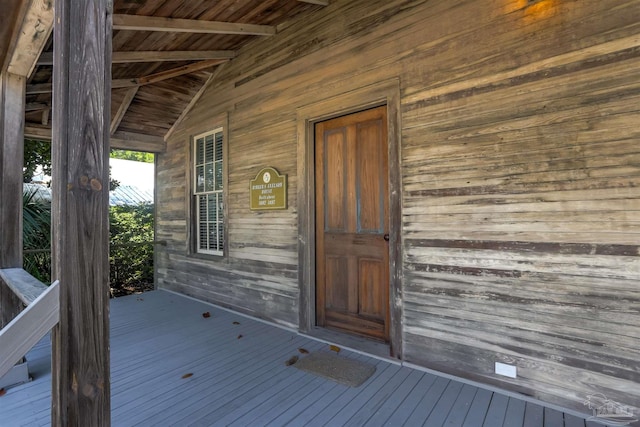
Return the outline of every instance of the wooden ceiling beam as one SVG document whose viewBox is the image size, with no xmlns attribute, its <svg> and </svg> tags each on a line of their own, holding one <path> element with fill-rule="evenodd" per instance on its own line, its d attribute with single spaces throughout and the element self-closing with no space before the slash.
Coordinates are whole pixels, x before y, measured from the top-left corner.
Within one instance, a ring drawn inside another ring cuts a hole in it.
<svg viewBox="0 0 640 427">
<path fill-rule="evenodd" d="M 41 84 L 35 84 L 27 85 L 26 91 L 26 95 L 45 94 L 50 94 L 52 91 L 52 84 L 50 83 L 45 83 Z"/>
<path fill-rule="evenodd" d="M 111 148 L 136 151 L 158 153 L 162 153 L 166 151 L 166 143 L 162 137 L 126 132 L 118 132 L 110 137 Z"/>
<path fill-rule="evenodd" d="M 125 63 L 155 62 L 186 61 L 211 60 L 216 59 L 231 59 L 236 56 L 236 52 L 232 50 L 215 50 L 211 51 L 124 51 L 112 53 L 112 63 L 116 64 Z M 40 57 L 37 63 L 39 65 L 47 65 L 49 66 L 53 64 L 53 52 L 44 52 Z"/>
<path fill-rule="evenodd" d="M 25 112 L 38 111 L 40 111 L 51 108 L 49 104 L 43 103 L 33 102 L 35 103 L 27 103 L 25 106 Z"/>
<path fill-rule="evenodd" d="M 207 61 L 200 61 L 187 65 L 167 70 L 157 73 L 137 78 L 125 79 L 112 80 L 112 88 L 123 88 L 148 85 L 160 82 L 166 80 L 206 69 L 226 62 L 229 60 L 209 60 Z"/>
<path fill-rule="evenodd" d="M 116 79 L 112 80 L 111 88 L 114 89 L 126 88 L 130 88 L 139 86 L 138 82 L 137 84 L 135 77 L 130 79 Z"/>
<path fill-rule="evenodd" d="M 170 32 L 198 33 L 217 34 L 233 34 L 267 36 L 274 35 L 277 29 L 273 26 L 226 22 L 182 19 L 120 14 L 113 14 L 113 30 L 147 31 Z"/>
<path fill-rule="evenodd" d="M 194 63 L 153 74 L 136 78 L 124 79 L 116 79 L 112 80 L 111 89 L 130 88 L 152 84 L 169 79 L 219 65 L 228 61 L 228 59 L 213 59 L 215 60 L 199 61 Z M 52 93 L 52 84 L 35 84 L 33 85 L 27 85 L 26 94 L 28 95 Z"/>
<path fill-rule="evenodd" d="M 203 70 L 227 62 L 229 59 L 219 59 L 217 60 L 213 60 L 201 61 L 150 75 L 133 79 L 131 80 L 140 86 L 151 84 L 194 72 Z"/>
<path fill-rule="evenodd" d="M 30 124 L 25 124 L 24 131 L 24 137 L 27 139 L 34 139 L 38 140 L 51 141 L 52 137 L 52 132 L 50 127 Z"/>
<path fill-rule="evenodd" d="M 324 6 L 328 6 L 329 2 L 328 0 L 298 0 L 298 1 L 306 3 L 320 5 Z"/>
<path fill-rule="evenodd" d="M 21 24 L 17 25 L 14 35 L 14 40 L 9 53 L 10 59 L 7 68 L 8 72 L 14 74 L 27 77 L 31 74 L 44 47 L 51 33 L 53 26 L 54 15 L 53 10 L 53 1 L 49 0 L 31 0 L 26 10 L 23 18 Z"/>
<path fill-rule="evenodd" d="M 134 133 L 117 132 L 110 137 L 110 142 L 111 148 L 147 152 L 160 153 L 166 151 L 166 143 L 162 137 L 152 136 Z M 24 138 L 46 141 L 51 141 L 52 137 L 52 132 L 50 127 L 27 123 L 24 129 Z"/>
<path fill-rule="evenodd" d="M 116 131 L 130 106 L 138 91 L 139 87 L 140 86 L 136 86 L 129 89 L 126 94 L 116 113 L 112 118 L 110 126 L 110 135 L 113 135 Z"/>
</svg>

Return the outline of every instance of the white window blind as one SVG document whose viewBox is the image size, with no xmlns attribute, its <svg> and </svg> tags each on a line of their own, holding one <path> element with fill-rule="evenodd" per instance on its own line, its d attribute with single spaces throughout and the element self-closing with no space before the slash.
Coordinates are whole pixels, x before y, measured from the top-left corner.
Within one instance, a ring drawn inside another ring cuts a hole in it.
<svg viewBox="0 0 640 427">
<path fill-rule="evenodd" d="M 223 129 L 219 129 L 194 137 L 194 193 L 196 210 L 197 236 L 197 252 L 218 255 L 223 255 L 224 247 L 223 183 Z"/>
</svg>

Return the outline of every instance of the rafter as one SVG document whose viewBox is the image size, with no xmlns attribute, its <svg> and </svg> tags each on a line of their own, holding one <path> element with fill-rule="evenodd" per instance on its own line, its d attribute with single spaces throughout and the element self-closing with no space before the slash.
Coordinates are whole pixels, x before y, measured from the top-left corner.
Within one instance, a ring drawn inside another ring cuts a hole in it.
<svg viewBox="0 0 640 427">
<path fill-rule="evenodd" d="M 212 21 L 181 19 L 135 15 L 113 14 L 113 30 L 149 31 L 170 32 L 202 33 L 217 34 L 235 34 L 250 35 L 269 36 L 276 33 L 276 28 L 273 26 Z"/>
<path fill-rule="evenodd" d="M 35 102 L 33 103 L 27 103 L 25 106 L 25 111 L 27 112 L 36 111 L 40 111 L 51 108 L 50 107 L 50 105 L 45 103 L 39 103 Z"/>
<path fill-rule="evenodd" d="M 152 84 L 183 75 L 209 68 L 227 62 L 229 59 L 213 59 L 215 60 L 199 61 L 194 63 L 153 74 L 136 78 L 122 79 L 113 79 L 111 85 L 112 89 L 127 88 Z M 30 95 L 48 93 L 52 92 L 52 84 L 35 84 L 33 85 L 27 85 L 26 94 Z"/>
<path fill-rule="evenodd" d="M 44 83 L 42 84 L 35 84 L 27 85 L 26 90 L 26 94 L 28 95 L 43 94 L 51 93 L 52 91 L 52 84 L 50 83 Z"/>
<path fill-rule="evenodd" d="M 231 50 L 216 50 L 212 51 L 124 51 L 112 53 L 112 63 L 128 63 L 151 62 L 188 61 L 223 59 L 233 59 L 236 55 L 235 51 Z M 37 65 L 53 65 L 53 52 L 45 52 L 40 56 Z"/>
<path fill-rule="evenodd" d="M 112 118 L 110 126 L 110 135 L 113 135 L 116 131 L 125 115 L 131 103 L 135 97 L 138 91 L 139 86 L 135 86 L 128 90 L 125 96 L 116 113 Z"/>
<path fill-rule="evenodd" d="M 212 60 L 196 62 L 191 64 L 175 68 L 157 73 L 142 77 L 131 79 L 131 86 L 136 86 L 148 85 L 194 72 L 206 69 L 228 61 L 227 59 L 221 59 L 219 60 Z"/>
<path fill-rule="evenodd" d="M 140 86 L 137 82 L 135 78 L 130 78 L 132 79 L 116 79 L 112 80 L 112 83 L 111 88 L 113 89 L 128 88 Z"/>
<path fill-rule="evenodd" d="M 326 6 L 330 3 L 329 2 L 328 0 L 298 0 L 298 1 L 306 3 L 319 5 Z"/>
<path fill-rule="evenodd" d="M 164 137 L 165 142 L 171 136 L 186 117 L 187 115 L 199 100 L 209 86 L 217 77 L 223 69 L 224 65 L 222 65 L 217 68 L 215 72 L 210 75 L 207 80 L 202 86 L 189 103 L 178 118 L 167 132 Z"/>
<path fill-rule="evenodd" d="M 17 26 L 14 36 L 15 39 L 9 54 L 10 58 L 7 70 L 11 73 L 22 76 L 29 76 L 32 72 L 53 28 L 53 2 L 50 0 L 32 0 L 26 10 L 21 24 Z"/>
<path fill-rule="evenodd" d="M 28 139 L 34 139 L 38 140 L 51 141 L 52 136 L 51 133 L 51 128 L 44 126 L 37 125 L 25 124 L 24 131 L 24 137 Z"/>
</svg>

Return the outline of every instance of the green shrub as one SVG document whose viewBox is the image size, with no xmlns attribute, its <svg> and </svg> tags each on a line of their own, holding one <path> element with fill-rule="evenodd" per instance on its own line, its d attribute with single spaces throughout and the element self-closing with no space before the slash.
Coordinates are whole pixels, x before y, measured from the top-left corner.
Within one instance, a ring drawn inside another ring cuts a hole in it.
<svg viewBox="0 0 640 427">
<path fill-rule="evenodd" d="M 110 286 L 116 295 L 153 288 L 154 208 L 152 204 L 141 204 L 134 206 L 113 206 L 109 208 L 110 231 Z M 51 202 L 34 198 L 35 192 L 25 192 L 23 199 L 23 223 L 24 269 L 45 284 L 51 283 Z"/>
<path fill-rule="evenodd" d="M 37 191 L 23 192 L 23 242 L 24 256 L 23 265 L 25 270 L 42 282 L 47 284 L 51 282 L 51 204 L 49 201 L 37 199 L 36 196 Z"/>
<path fill-rule="evenodd" d="M 152 204 L 141 204 L 134 206 L 111 206 L 110 211 L 110 275 L 111 287 L 115 289 L 146 287 L 153 286 L 153 272 L 154 208 Z"/>
</svg>

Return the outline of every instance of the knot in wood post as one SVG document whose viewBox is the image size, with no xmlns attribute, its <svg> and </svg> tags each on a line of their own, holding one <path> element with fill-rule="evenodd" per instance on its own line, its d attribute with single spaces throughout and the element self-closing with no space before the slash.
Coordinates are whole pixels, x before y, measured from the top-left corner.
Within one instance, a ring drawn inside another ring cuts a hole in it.
<svg viewBox="0 0 640 427">
<path fill-rule="evenodd" d="M 93 191 L 100 191 L 102 190 L 102 186 L 101 182 L 97 179 L 93 178 L 90 182 L 90 186 Z"/>
<path fill-rule="evenodd" d="M 80 177 L 80 188 L 87 190 L 96 191 L 101 191 L 103 187 L 101 182 L 99 179 L 93 178 L 89 178 L 88 176 L 84 175 Z"/>
<path fill-rule="evenodd" d="M 83 385 L 82 390 L 82 394 L 86 397 L 90 398 L 94 398 L 97 396 L 97 392 L 96 388 L 93 384 L 87 383 Z"/>
</svg>

